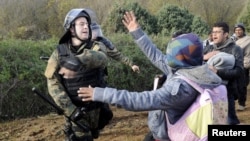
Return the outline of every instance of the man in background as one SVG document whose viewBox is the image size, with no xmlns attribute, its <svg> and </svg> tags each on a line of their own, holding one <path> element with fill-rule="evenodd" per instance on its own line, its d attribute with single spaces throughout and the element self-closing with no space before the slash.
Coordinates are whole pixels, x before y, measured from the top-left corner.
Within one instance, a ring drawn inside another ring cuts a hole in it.
<svg viewBox="0 0 250 141">
<path fill-rule="evenodd" d="M 213 45 L 209 45 L 204 48 L 203 53 L 204 53 L 203 60 L 206 61 L 212 57 L 220 52 L 223 52 L 228 53 L 234 55 L 235 59 L 235 64 L 233 68 L 234 69 L 221 69 L 219 70 L 212 66 L 210 66 L 210 70 L 211 69 L 219 76 L 225 81 L 228 81 L 227 85 L 226 85 L 228 93 L 228 124 L 233 125 L 239 124 L 240 122 L 236 114 L 235 105 L 235 100 L 238 94 L 238 85 L 244 85 L 242 83 L 238 84 L 239 82 L 239 78 L 241 77 L 244 70 L 243 65 L 243 53 L 241 48 L 235 44 L 234 40 L 232 40 L 229 36 L 229 27 L 227 23 L 223 22 L 218 22 L 213 25 L 212 32 Z"/>
<path fill-rule="evenodd" d="M 249 83 L 249 77 L 250 59 L 250 37 L 246 35 L 246 33 L 244 25 L 241 23 L 237 24 L 236 24 L 234 28 L 235 41 L 236 45 L 240 46 L 242 48 L 243 52 L 243 56 L 244 72 L 245 84 L 238 86 L 239 91 L 238 96 L 238 105 L 237 110 L 241 111 L 245 110 L 246 103 L 247 91 L 247 87 Z"/>
</svg>

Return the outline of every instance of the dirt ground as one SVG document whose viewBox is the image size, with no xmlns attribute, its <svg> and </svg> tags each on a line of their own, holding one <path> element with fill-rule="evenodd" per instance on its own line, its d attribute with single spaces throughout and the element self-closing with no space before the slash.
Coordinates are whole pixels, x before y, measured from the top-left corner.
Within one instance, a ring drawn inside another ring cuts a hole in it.
<svg viewBox="0 0 250 141">
<path fill-rule="evenodd" d="M 53 113 L 46 116 L 22 119 L 4 123 L 0 123 L 0 141 L 64 141 L 64 134 L 62 130 L 64 122 L 64 117 L 60 116 L 55 113 Z M 114 114 L 114 117 L 109 125 L 106 126 L 101 132 L 101 134 L 98 139 L 95 139 L 95 141 L 141 141 L 146 133 L 148 132 L 147 123 L 147 112 L 129 112 L 121 108 L 118 108 L 114 106 L 110 106 Z"/>
<path fill-rule="evenodd" d="M 0 123 L 0 141 L 64 141 L 64 135 L 62 129 L 64 121 L 63 117 L 53 113 L 45 116 L 23 119 L 12 121 L 10 122 Z M 123 109 L 112 106 L 111 107 L 114 113 L 114 117 L 111 123 L 104 128 L 99 138 L 94 141 L 142 141 L 145 135 L 148 131 L 147 122 L 147 112 L 130 112 Z M 246 110 L 241 112 L 237 111 L 238 116 L 242 124 L 250 124 L 250 95 L 248 92 L 248 98 L 247 103 Z"/>
</svg>

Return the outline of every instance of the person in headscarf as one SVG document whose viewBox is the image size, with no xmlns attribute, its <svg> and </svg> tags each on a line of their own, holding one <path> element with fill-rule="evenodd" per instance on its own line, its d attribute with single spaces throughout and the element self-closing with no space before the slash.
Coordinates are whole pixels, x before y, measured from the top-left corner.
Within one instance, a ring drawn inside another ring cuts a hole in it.
<svg viewBox="0 0 250 141">
<path fill-rule="evenodd" d="M 190 33 L 183 34 L 178 36 L 168 44 L 166 54 L 159 50 L 146 34 L 140 27 L 133 12 L 125 12 L 123 23 L 130 33 L 139 47 L 152 63 L 168 77 L 161 87 L 155 90 L 139 92 L 124 90 L 120 90 L 113 88 L 105 87 L 107 88 L 90 87 L 83 87 L 78 90 L 78 96 L 82 98 L 83 101 L 99 101 L 112 104 L 118 104 L 127 110 L 134 111 L 149 111 L 148 120 L 148 125 L 150 129 L 150 136 L 146 136 L 144 140 L 161 141 L 165 141 L 169 140 L 166 122 L 165 111 L 171 124 L 175 124 L 195 100 L 200 93 L 184 80 L 179 78 L 178 76 L 183 76 L 193 81 L 204 88 L 214 88 L 222 84 L 221 78 L 208 68 L 208 64 L 203 64 L 203 47 L 202 42 L 196 34 Z"/>
</svg>

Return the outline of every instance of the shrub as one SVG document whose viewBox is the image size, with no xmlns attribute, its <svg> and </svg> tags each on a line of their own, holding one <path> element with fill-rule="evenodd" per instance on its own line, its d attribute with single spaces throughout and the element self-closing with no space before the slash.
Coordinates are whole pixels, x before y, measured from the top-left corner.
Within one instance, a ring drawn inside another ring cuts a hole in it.
<svg viewBox="0 0 250 141">
<path fill-rule="evenodd" d="M 49 56 L 55 48 L 58 40 L 52 39 L 50 40 L 42 41 L 20 40 L 2 40 L 0 43 L 0 55 L 2 56 L 0 60 L 1 65 L 0 70 L 0 89 L 1 93 L 0 98 L 0 116 L 2 120 L 29 117 L 47 114 L 50 112 L 54 112 L 53 108 L 39 97 L 32 92 L 32 88 L 35 87 L 39 89 L 44 95 L 50 98 L 47 91 L 46 79 L 44 76 L 44 71 L 47 63 L 40 60 L 40 56 Z M 133 91 L 151 90 L 153 86 L 153 81 L 154 75 L 161 72 L 157 69 L 156 69 L 135 44 L 131 37 L 126 34 L 115 34 L 110 38 L 122 53 L 132 59 L 140 68 L 140 73 L 134 73 L 131 68 L 113 60 L 110 61 L 108 67 L 108 79 L 109 86 L 121 89 L 127 89 Z"/>
<path fill-rule="evenodd" d="M 32 91 L 32 87 L 37 87 L 46 93 L 46 81 L 43 72 L 45 68 L 46 63 L 39 60 L 39 56 L 50 53 L 52 48 L 50 45 L 54 46 L 52 41 L 48 42 L 44 41 L 17 40 L 4 40 L 0 42 L 0 51 L 1 57 L 0 62 L 1 66 L 0 71 L 0 89 L 1 93 L 0 98 L 0 117 L 7 118 L 7 119 L 24 117 L 47 113 L 50 109 L 41 99 L 34 95 Z"/>
<path fill-rule="evenodd" d="M 173 32 L 181 30 L 186 32 L 190 32 L 191 30 L 190 24 L 191 25 L 192 25 L 193 17 L 193 15 L 189 13 L 189 11 L 185 9 L 182 9 L 177 6 L 165 4 L 157 13 L 158 24 L 159 31 L 160 31 L 165 35 L 171 35 Z"/>
<path fill-rule="evenodd" d="M 143 29 L 150 34 L 157 33 L 157 25 L 156 27 L 157 22 L 156 18 L 148 13 L 148 11 L 140 6 L 138 3 L 130 3 L 125 5 L 119 6 L 121 5 L 115 5 L 114 7 L 108 15 L 108 16 L 104 23 L 103 24 L 103 29 L 108 33 L 116 33 L 127 32 L 127 28 L 126 30 L 122 22 L 123 16 L 126 11 L 134 11 L 134 12 L 137 17 L 137 19 Z"/>
<path fill-rule="evenodd" d="M 191 26 L 192 32 L 193 32 L 201 36 L 205 34 L 206 35 L 208 34 L 210 29 L 208 25 L 199 17 L 198 16 L 194 16 L 193 21 Z"/>
</svg>

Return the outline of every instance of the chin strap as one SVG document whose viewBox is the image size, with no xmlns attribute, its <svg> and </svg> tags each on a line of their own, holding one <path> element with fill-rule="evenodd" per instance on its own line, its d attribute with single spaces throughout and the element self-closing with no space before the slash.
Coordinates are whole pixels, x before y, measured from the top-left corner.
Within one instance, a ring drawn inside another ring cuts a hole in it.
<svg viewBox="0 0 250 141">
<path fill-rule="evenodd" d="M 78 46 L 82 46 L 84 43 L 87 43 L 91 41 L 91 32 L 89 32 L 89 36 L 88 39 L 84 40 L 80 39 L 78 35 L 77 34 L 76 30 L 75 25 L 73 25 L 74 27 L 74 31 L 75 35 L 72 35 L 73 39 L 75 37 L 76 38 L 82 42 L 82 44 Z"/>
</svg>

